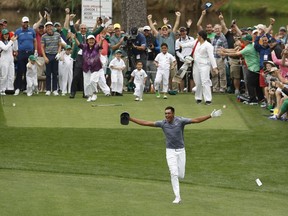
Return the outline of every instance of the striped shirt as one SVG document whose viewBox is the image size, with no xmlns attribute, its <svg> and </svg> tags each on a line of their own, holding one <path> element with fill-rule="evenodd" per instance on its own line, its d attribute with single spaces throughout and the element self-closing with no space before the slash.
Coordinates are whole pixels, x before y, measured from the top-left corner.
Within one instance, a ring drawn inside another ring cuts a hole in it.
<svg viewBox="0 0 288 216">
<path fill-rule="evenodd" d="M 61 35 L 57 32 L 53 32 L 53 35 L 50 35 L 46 33 L 42 36 L 41 40 L 41 44 L 44 44 L 45 49 L 45 53 L 48 54 L 56 55 L 58 52 L 59 44 L 61 41 Z"/>
</svg>

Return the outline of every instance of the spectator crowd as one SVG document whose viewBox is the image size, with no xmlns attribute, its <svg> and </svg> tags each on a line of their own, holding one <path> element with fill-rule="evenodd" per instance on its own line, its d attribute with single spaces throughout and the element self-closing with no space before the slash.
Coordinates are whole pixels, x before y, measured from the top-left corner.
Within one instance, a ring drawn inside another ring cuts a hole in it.
<svg viewBox="0 0 288 216">
<path fill-rule="evenodd" d="M 220 13 L 214 23 L 202 24 L 205 19 L 207 11 L 203 10 L 197 22 L 197 35 L 191 35 L 190 30 L 192 23 L 191 19 L 187 20 L 184 26 L 180 26 L 181 12 L 175 12 L 176 19 L 173 26 L 165 16 L 160 27 L 151 14 L 147 16 L 147 22 L 140 26 L 134 26 L 125 33 L 119 22 L 111 23 L 108 17 L 98 17 L 93 28 L 89 29 L 86 24 L 75 21 L 76 14 L 70 13 L 70 9 L 66 7 L 64 26 L 59 22 L 52 22 L 50 11 L 39 12 L 39 20 L 30 26 L 29 17 L 24 16 L 21 21 L 21 26 L 14 31 L 9 29 L 8 22 L 4 17 L 0 21 L 0 93 L 2 97 L 11 92 L 16 96 L 23 92 L 30 96 L 43 92 L 48 96 L 67 96 L 71 99 L 75 98 L 77 90 L 83 92 L 82 96 L 89 102 L 97 100 L 97 95 L 100 90 L 106 96 L 121 96 L 127 91 L 134 91 L 135 101 L 142 102 L 146 92 L 155 92 L 157 98 L 168 99 L 169 95 L 174 95 L 180 92 L 193 92 L 197 104 L 211 105 L 213 101 L 213 94 L 217 93 L 221 94 L 232 93 L 245 104 L 260 106 L 271 111 L 271 119 L 287 120 L 288 102 L 288 43 L 287 26 L 283 26 L 278 29 L 273 28 L 276 19 L 270 18 L 268 25 L 256 24 L 240 28 L 235 20 L 225 24 L 224 16 Z"/>
</svg>

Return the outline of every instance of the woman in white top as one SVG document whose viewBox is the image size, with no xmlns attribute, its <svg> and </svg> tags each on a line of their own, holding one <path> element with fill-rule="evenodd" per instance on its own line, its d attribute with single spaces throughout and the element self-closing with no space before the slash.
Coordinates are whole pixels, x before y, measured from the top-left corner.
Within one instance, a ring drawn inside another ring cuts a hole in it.
<svg viewBox="0 0 288 216">
<path fill-rule="evenodd" d="M 0 87 L 1 95 L 5 95 L 5 90 L 14 90 L 14 86 L 13 85 L 15 73 L 13 51 L 17 51 L 18 48 L 17 43 L 17 36 L 12 36 L 10 39 L 10 35 L 8 30 L 3 28 L 2 32 L 2 36 L 0 42 Z"/>
<path fill-rule="evenodd" d="M 198 104 L 202 102 L 202 99 L 204 99 L 206 105 L 210 105 L 212 101 L 212 94 L 211 89 L 212 83 L 210 79 L 210 71 L 212 67 L 215 74 L 218 74 L 217 64 L 213 54 L 213 47 L 207 40 L 207 33 L 202 30 L 197 33 L 197 39 L 191 43 L 187 43 L 182 45 L 182 47 L 192 46 L 193 49 L 196 45 L 193 58 L 194 58 L 193 71 L 193 78 L 196 86 L 195 97 L 196 103 Z"/>
</svg>

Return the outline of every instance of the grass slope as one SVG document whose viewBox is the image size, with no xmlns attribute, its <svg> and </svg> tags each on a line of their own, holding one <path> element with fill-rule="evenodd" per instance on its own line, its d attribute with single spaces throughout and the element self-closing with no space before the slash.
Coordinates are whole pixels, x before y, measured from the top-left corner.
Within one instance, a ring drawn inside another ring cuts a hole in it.
<svg viewBox="0 0 288 216">
<path fill-rule="evenodd" d="M 123 107 L 101 107 L 93 108 L 80 97 L 73 100 L 61 97 L 46 97 L 42 95 L 29 98 L 22 95 L 18 97 L 9 96 L 5 98 L 5 104 L 0 109 L 0 128 L 1 132 L 0 153 L 0 202 L 1 216 L 26 215 L 143 215 L 262 215 L 286 215 L 287 211 L 288 180 L 287 167 L 287 122 L 271 121 L 266 118 L 268 112 L 258 107 L 248 106 L 238 103 L 233 95 L 215 95 L 212 106 L 196 105 L 192 95 L 181 94 L 165 100 L 156 100 L 153 95 L 145 95 L 143 103 L 134 103 L 132 94 L 117 98 L 107 98 L 100 96 L 96 103 L 123 103 Z M 181 185 L 183 205 L 177 206 L 170 205 L 173 197 L 165 156 L 165 147 L 163 134 L 160 129 L 142 127 L 131 124 L 125 127 L 119 124 L 119 113 L 126 109 L 134 116 L 145 119 L 156 120 L 163 119 L 165 106 L 172 105 L 176 107 L 177 115 L 194 117 L 210 113 L 213 108 L 221 108 L 224 103 L 227 107 L 222 117 L 199 124 L 185 126 L 185 137 L 187 157 L 186 176 Z M 259 177 L 264 184 L 259 188 L 254 181 Z M 17 103 L 14 108 L 11 103 Z"/>
</svg>

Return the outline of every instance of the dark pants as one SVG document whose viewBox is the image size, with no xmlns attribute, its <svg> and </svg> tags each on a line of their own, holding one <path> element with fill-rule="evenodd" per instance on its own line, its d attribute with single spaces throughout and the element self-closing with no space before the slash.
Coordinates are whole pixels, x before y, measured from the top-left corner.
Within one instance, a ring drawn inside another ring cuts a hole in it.
<svg viewBox="0 0 288 216">
<path fill-rule="evenodd" d="M 253 72 L 249 70 L 248 69 L 247 78 L 247 86 L 248 92 L 250 99 L 251 102 L 255 102 L 263 100 L 264 98 L 263 92 L 259 84 L 259 73 Z"/>
<path fill-rule="evenodd" d="M 57 90 L 58 78 L 58 62 L 55 58 L 56 54 L 46 54 L 47 58 L 49 59 L 49 63 L 47 64 L 46 65 L 46 91 L 51 91 L 51 77 L 52 79 L 52 91 L 53 91 Z"/>
<path fill-rule="evenodd" d="M 26 73 L 27 69 L 26 66 L 28 62 L 28 59 L 30 55 L 33 55 L 33 51 L 19 51 L 17 58 L 17 69 L 16 78 L 14 82 L 14 85 L 15 89 L 25 90 L 26 88 L 27 83 L 26 80 Z"/>
<path fill-rule="evenodd" d="M 71 86 L 71 94 L 76 94 L 77 89 L 83 89 L 83 59 L 82 55 L 77 55 L 75 63 L 73 69 L 73 78 Z"/>
</svg>

